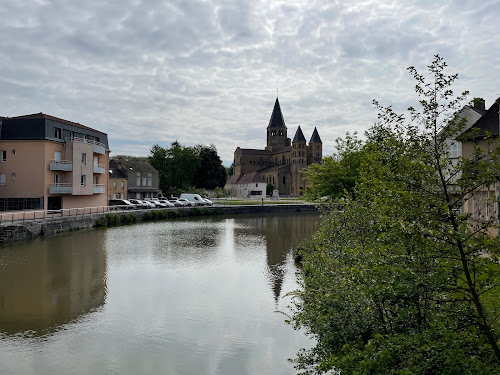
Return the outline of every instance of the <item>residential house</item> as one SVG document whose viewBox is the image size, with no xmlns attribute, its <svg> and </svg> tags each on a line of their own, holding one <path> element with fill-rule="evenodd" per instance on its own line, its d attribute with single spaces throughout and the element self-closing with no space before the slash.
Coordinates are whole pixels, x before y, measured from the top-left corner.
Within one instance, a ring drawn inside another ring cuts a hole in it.
<svg viewBox="0 0 500 375">
<path fill-rule="evenodd" d="M 491 107 L 487 110 L 483 116 L 478 119 L 462 137 L 467 140 L 463 140 L 462 149 L 463 157 L 468 158 L 472 158 L 476 147 L 478 146 L 486 156 L 493 148 L 497 147 L 499 139 L 500 129 L 500 118 L 499 108 L 500 98 L 498 98 Z M 500 183 L 498 181 L 490 186 L 482 186 L 470 195 L 464 205 L 464 212 L 470 214 L 472 222 L 479 225 L 485 222 L 496 222 L 499 218 L 499 207 Z M 497 230 L 495 233 L 491 232 L 492 235 L 498 235 Z"/>
<path fill-rule="evenodd" d="M 162 195 L 159 189 L 159 180 L 158 171 L 147 162 L 139 161 L 126 161 L 121 158 L 117 161 L 113 160 L 122 173 L 124 173 L 127 177 L 127 197 L 139 199 L 148 198 L 156 198 Z"/>
<path fill-rule="evenodd" d="M 123 169 L 119 167 L 118 163 L 114 160 L 110 160 L 109 165 L 109 172 L 108 195 L 108 199 L 127 199 L 128 195 L 127 194 L 128 185 L 127 184 L 127 175 Z"/>
<path fill-rule="evenodd" d="M 229 178 L 226 184 L 225 189 L 229 190 L 232 196 L 252 198 L 257 198 L 261 199 L 266 197 L 266 190 L 267 184 L 262 175 L 257 172 L 250 172 L 242 176 L 240 175 L 234 175 Z"/>
<path fill-rule="evenodd" d="M 105 133 L 78 123 L 41 113 L 3 118 L 0 131 L 0 211 L 13 210 L 47 209 L 52 210 L 82 207 L 106 206 L 108 177 L 107 169 L 109 154 L 108 139 Z"/>
</svg>

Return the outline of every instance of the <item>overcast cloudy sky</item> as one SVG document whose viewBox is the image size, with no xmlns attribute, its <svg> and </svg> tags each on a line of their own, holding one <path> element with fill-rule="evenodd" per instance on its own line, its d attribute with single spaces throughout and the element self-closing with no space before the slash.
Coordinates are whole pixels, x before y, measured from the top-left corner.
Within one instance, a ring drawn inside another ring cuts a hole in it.
<svg viewBox="0 0 500 375">
<path fill-rule="evenodd" d="M 334 139 L 348 131 L 363 132 L 377 120 L 371 101 L 376 98 L 383 104 L 403 109 L 414 102 L 413 83 L 405 68 L 413 64 L 422 71 L 437 52 L 449 63 L 451 73 L 460 73 L 456 91 L 468 89 L 473 97 L 484 97 L 487 108 L 500 93 L 498 69 L 500 65 L 500 0 L 469 1 L 407 0 L 328 1 L 320 0 L 275 1 L 271 0 L 222 1 L 212 0 L 2 0 L 0 4 L 0 115 L 11 116 L 41 112 L 84 124 L 108 133 L 113 154 L 147 155 L 153 143 L 167 146 L 176 139 L 183 145 L 215 144 L 226 164 L 231 163 L 235 147 L 261 148 L 265 146 L 266 129 L 279 86 L 279 100 L 291 139 L 300 123 L 307 140 L 316 125 L 323 141 L 325 155 L 334 152 Z"/>
</svg>

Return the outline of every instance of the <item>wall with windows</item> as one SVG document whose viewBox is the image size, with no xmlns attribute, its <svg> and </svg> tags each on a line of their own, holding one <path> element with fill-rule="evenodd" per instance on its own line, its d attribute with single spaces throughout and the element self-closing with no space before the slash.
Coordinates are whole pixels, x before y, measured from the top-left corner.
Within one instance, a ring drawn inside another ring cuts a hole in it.
<svg viewBox="0 0 500 375">
<path fill-rule="evenodd" d="M 108 198 L 111 199 L 128 199 L 127 190 L 127 180 L 123 178 L 110 178 L 108 184 Z"/>
</svg>

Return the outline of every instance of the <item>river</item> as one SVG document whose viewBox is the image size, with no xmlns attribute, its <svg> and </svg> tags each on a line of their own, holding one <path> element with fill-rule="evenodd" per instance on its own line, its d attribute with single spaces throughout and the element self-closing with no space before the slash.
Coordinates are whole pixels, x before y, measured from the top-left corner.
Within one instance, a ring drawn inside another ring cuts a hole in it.
<svg viewBox="0 0 500 375">
<path fill-rule="evenodd" d="M 294 357 L 300 348 L 313 346 L 311 340 L 285 323 L 286 316 L 276 311 L 286 311 L 291 299 L 284 295 L 297 287 L 296 271 L 291 252 L 292 248 L 315 231 L 320 218 L 317 214 L 299 213 L 292 215 L 238 216 L 227 218 L 205 217 L 139 224 L 114 228 L 73 232 L 0 247 L 0 375 L 63 374 L 291 374 L 296 372 L 286 359 Z"/>
</svg>

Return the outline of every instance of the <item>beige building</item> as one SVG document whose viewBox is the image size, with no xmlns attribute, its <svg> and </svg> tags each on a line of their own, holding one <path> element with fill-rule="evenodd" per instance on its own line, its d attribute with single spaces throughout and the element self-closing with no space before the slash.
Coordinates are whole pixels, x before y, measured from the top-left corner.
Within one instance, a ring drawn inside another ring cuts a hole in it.
<svg viewBox="0 0 500 375">
<path fill-rule="evenodd" d="M 109 160 L 109 172 L 108 195 L 108 199 L 128 199 L 127 189 L 128 189 L 127 179 L 127 175 L 115 160 Z"/>
<path fill-rule="evenodd" d="M 103 206 L 107 206 L 108 168 L 109 151 L 107 134 L 80 124 L 41 113 L 29 115 L 7 118 L 3 118 L 0 128 L 0 211 L 41 209 L 50 210 Z"/>
<path fill-rule="evenodd" d="M 322 158 L 322 142 L 318 132 L 315 127 L 308 144 L 299 125 L 292 141 L 287 136 L 287 129 L 277 97 L 267 129 L 267 145 L 264 150 L 254 149 L 248 149 L 237 147 L 234 154 L 234 174 L 227 181 L 225 189 L 230 190 L 239 190 L 235 185 L 247 174 L 255 172 L 267 183 L 271 184 L 278 190 L 280 195 L 301 195 L 306 188 L 306 183 L 301 176 L 301 170 L 314 163 L 319 163 Z"/>
<path fill-rule="evenodd" d="M 463 157 L 468 158 L 472 158 L 477 146 L 481 149 L 484 155 L 489 155 L 494 148 L 498 146 L 500 130 L 500 105 L 499 107 L 500 98 L 498 98 L 492 106 L 474 123 L 466 134 L 461 137 L 469 139 L 462 142 L 462 149 Z M 463 211 L 471 215 L 471 221 L 473 225 L 479 227 L 487 222 L 492 223 L 498 223 L 500 218 L 499 211 L 500 182 L 498 181 L 490 186 L 483 186 L 472 193 L 464 204 Z M 498 235 L 498 230 L 490 229 L 490 235 Z"/>
</svg>

